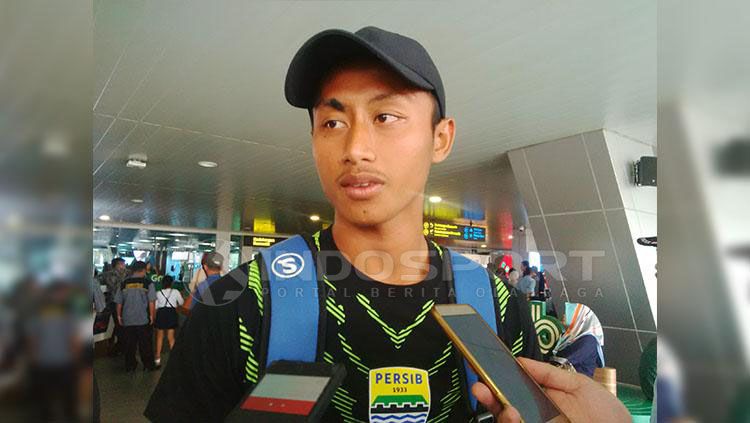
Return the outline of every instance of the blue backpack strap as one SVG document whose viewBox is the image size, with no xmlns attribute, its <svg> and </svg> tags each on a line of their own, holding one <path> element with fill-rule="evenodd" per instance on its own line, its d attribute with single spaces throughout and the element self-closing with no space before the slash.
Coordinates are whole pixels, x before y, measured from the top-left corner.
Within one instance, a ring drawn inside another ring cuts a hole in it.
<svg viewBox="0 0 750 423">
<path fill-rule="evenodd" d="M 317 277 L 314 258 L 305 240 L 300 235 L 296 235 L 261 251 L 268 280 L 270 306 L 266 311 L 270 317 L 267 350 L 265 365 L 281 360 L 316 362 L 320 310 L 319 303 Z"/>
<path fill-rule="evenodd" d="M 449 250 L 453 274 L 453 279 L 456 298 L 456 303 L 471 305 L 483 318 L 496 334 L 498 333 L 496 320 L 495 301 L 493 294 L 493 288 L 486 269 L 476 262 L 467 258 L 462 255 Z M 467 391 L 472 409 L 476 410 L 477 400 L 471 393 L 471 386 L 478 381 L 478 377 L 472 370 L 469 364 L 464 360 L 467 384 Z"/>
</svg>

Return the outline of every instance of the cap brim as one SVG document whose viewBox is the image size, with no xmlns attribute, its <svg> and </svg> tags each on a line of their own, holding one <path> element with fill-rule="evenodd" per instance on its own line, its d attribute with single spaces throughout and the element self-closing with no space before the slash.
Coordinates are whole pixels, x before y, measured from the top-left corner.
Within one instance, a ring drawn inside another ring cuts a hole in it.
<svg viewBox="0 0 750 423">
<path fill-rule="evenodd" d="M 353 33 L 342 30 L 334 29 L 324 31 L 310 38 L 298 51 L 290 63 L 285 82 L 285 97 L 292 106 L 303 108 L 312 108 L 319 94 L 319 86 L 322 79 L 332 67 L 346 59 L 363 55 L 371 55 L 383 63 L 416 87 L 433 92 L 436 88 L 421 76 L 396 60 L 366 40 Z"/>
</svg>

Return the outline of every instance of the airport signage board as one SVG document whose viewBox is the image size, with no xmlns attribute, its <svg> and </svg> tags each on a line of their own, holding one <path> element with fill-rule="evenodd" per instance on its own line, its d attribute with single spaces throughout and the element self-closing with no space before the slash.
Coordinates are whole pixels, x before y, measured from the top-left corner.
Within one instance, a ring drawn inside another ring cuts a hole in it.
<svg viewBox="0 0 750 423">
<path fill-rule="evenodd" d="M 264 236 L 243 236 L 243 246 L 261 248 L 269 247 L 273 245 L 278 242 L 283 241 L 286 237 Z"/>
<path fill-rule="evenodd" d="M 433 221 L 425 221 L 423 224 L 423 233 L 427 236 L 431 238 L 482 242 L 486 241 L 486 227 L 480 226 L 456 224 L 456 223 Z"/>
</svg>

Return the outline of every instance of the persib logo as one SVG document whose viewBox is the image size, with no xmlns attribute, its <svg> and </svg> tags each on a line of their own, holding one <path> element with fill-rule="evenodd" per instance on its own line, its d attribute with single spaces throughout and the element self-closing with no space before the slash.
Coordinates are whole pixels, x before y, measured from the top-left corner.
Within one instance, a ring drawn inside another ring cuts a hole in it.
<svg viewBox="0 0 750 423">
<path fill-rule="evenodd" d="M 291 278 L 297 276 L 304 268 L 304 262 L 301 256 L 295 253 L 287 253 L 280 255 L 273 260 L 271 268 L 275 275 L 280 278 Z"/>
<path fill-rule="evenodd" d="M 390 367 L 370 370 L 369 377 L 369 423 L 426 423 L 430 408 L 430 393 L 428 371 L 420 369 L 405 367 Z"/>
</svg>

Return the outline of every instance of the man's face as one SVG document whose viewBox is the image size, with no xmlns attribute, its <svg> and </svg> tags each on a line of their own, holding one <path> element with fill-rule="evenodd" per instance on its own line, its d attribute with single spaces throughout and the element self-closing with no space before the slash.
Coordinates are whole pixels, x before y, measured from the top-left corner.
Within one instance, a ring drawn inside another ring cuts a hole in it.
<svg viewBox="0 0 750 423">
<path fill-rule="evenodd" d="M 453 138 L 453 122 L 450 121 L 450 145 L 443 149 L 438 148 L 444 143 L 439 135 L 442 122 L 434 132 L 432 124 L 433 98 L 430 93 L 412 88 L 391 71 L 381 66 L 371 64 L 353 66 L 338 70 L 325 79 L 321 88 L 320 101 L 313 111 L 312 148 L 323 192 L 335 208 L 337 221 L 342 219 L 359 226 L 378 225 L 389 221 L 407 209 L 422 211 L 423 192 L 432 162 L 440 162 L 448 155 Z"/>
</svg>

